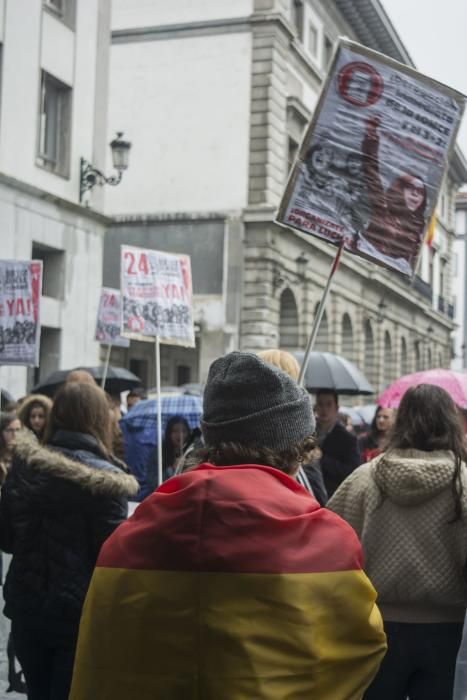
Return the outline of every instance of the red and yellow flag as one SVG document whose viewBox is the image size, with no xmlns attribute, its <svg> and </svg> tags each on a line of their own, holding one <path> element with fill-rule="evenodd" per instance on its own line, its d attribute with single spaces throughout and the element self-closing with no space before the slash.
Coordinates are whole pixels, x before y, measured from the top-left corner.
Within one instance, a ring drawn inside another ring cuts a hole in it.
<svg viewBox="0 0 467 700">
<path fill-rule="evenodd" d="M 290 477 L 273 468 L 248 465 L 218 468 L 206 464 L 166 482 L 139 506 L 134 516 L 119 527 L 103 546 L 83 610 L 70 700 L 192 700 L 282 700 L 286 698 L 318 698 L 322 700 L 359 700 L 376 672 L 386 647 L 381 618 L 375 604 L 375 592 L 362 570 L 361 549 L 354 531 L 335 514 L 319 507 L 316 501 Z"/>
<path fill-rule="evenodd" d="M 425 238 L 425 243 L 431 248 L 433 244 L 435 234 L 436 226 L 437 221 L 435 212 L 433 213 L 428 226 Z"/>
</svg>

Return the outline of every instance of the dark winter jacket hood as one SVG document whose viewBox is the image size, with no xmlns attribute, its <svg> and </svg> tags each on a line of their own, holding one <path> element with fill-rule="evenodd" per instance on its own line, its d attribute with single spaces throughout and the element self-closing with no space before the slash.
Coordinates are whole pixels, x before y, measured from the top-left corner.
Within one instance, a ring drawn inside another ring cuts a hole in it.
<svg viewBox="0 0 467 700">
<path fill-rule="evenodd" d="M 429 452 L 412 449 L 394 450 L 384 454 L 375 460 L 374 478 L 379 487 L 386 497 L 399 505 L 408 506 L 418 504 L 433 498 L 451 485 L 454 473 L 455 465 L 453 452 L 447 451 L 433 451 Z"/>
<path fill-rule="evenodd" d="M 94 495 L 99 495 L 111 497 L 125 497 L 130 498 L 136 494 L 139 488 L 136 479 L 117 466 L 119 462 L 111 463 L 103 454 L 96 439 L 90 435 L 65 431 L 59 431 L 54 434 L 50 445 L 40 445 L 31 433 L 25 430 L 21 432 L 17 442 L 15 453 L 17 457 L 34 470 L 43 474 L 71 482 Z"/>
</svg>

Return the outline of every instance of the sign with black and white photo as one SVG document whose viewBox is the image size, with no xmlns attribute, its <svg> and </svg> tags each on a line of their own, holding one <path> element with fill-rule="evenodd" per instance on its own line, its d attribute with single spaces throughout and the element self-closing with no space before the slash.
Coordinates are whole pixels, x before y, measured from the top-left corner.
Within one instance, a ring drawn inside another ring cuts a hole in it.
<svg viewBox="0 0 467 700">
<path fill-rule="evenodd" d="M 96 327 L 95 339 L 103 344 L 127 348 L 130 344 L 129 338 L 125 338 L 120 335 L 121 319 L 121 296 L 120 291 L 115 289 L 104 287 L 102 289 L 99 303 Z"/>
<path fill-rule="evenodd" d="M 42 287 L 42 261 L 36 260 L 30 261 L 0 260 L 0 365 L 16 365 L 37 366 L 39 362 L 40 330 L 40 306 Z"/>
<path fill-rule="evenodd" d="M 161 343 L 195 347 L 193 316 L 191 263 L 190 256 L 166 253 L 158 251 L 127 246 L 121 246 L 122 335 L 141 340 L 153 340 L 157 335 Z"/>
<path fill-rule="evenodd" d="M 341 39 L 311 123 L 306 133 L 279 209 L 277 222 L 337 244 L 344 238 L 346 250 L 407 275 L 414 273 L 424 237 L 432 215 L 465 105 L 464 96 L 402 64 L 350 41 Z"/>
</svg>

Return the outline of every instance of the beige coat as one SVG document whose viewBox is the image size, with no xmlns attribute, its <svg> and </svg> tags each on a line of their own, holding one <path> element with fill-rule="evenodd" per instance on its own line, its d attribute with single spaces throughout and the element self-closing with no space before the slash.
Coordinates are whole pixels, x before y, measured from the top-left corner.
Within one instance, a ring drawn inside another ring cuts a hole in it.
<svg viewBox="0 0 467 700">
<path fill-rule="evenodd" d="M 455 457 L 449 451 L 425 452 L 414 450 L 399 450 L 381 455 L 359 468 L 345 480 L 328 503 L 328 507 L 346 520 L 354 529 L 362 542 L 365 558 L 365 570 L 378 592 L 378 603 L 384 619 L 397 622 L 451 622 L 463 620 L 467 601 L 466 567 L 467 555 L 467 468 L 462 466 L 463 497 L 462 504 L 464 515 L 461 521 L 454 522 L 454 500 L 452 490 Z"/>
</svg>

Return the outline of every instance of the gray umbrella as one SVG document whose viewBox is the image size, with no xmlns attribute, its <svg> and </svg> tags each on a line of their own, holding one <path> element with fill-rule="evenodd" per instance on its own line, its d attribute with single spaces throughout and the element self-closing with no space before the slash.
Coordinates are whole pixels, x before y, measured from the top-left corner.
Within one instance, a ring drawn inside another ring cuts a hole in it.
<svg viewBox="0 0 467 700">
<path fill-rule="evenodd" d="M 374 390 L 362 372 L 350 362 L 341 356 L 326 352 L 311 352 L 310 358 L 306 372 L 304 385 L 312 394 L 321 389 L 335 390 L 339 395 L 368 395 L 373 394 Z M 303 360 L 304 352 L 298 351 L 293 353 L 300 365 Z"/>
</svg>

